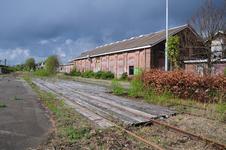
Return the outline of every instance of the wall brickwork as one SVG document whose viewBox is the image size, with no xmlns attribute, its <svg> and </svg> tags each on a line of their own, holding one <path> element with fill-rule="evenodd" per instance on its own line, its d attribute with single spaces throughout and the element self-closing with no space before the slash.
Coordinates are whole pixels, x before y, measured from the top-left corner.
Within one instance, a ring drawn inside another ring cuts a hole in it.
<svg viewBox="0 0 226 150">
<path fill-rule="evenodd" d="M 129 74 L 129 66 L 134 66 L 134 72 L 134 73 L 138 73 L 135 70 L 146 69 L 150 69 L 151 67 L 151 50 L 150 48 L 148 49 L 142 49 L 140 50 L 127 52 L 114 54 L 108 55 L 92 58 L 89 59 L 91 60 L 86 59 L 78 60 L 74 61 L 74 65 L 76 65 L 77 69 L 77 71 L 83 72 L 89 70 L 96 72 L 100 70 L 105 71 L 110 71 L 114 73 L 118 78 L 120 77 L 122 73 L 127 72 L 128 76 Z"/>
<path fill-rule="evenodd" d="M 185 66 L 185 71 L 193 73 L 195 75 L 199 76 L 203 76 L 204 73 L 207 72 L 207 63 L 186 63 Z M 216 64 L 214 64 L 214 65 L 211 69 L 212 71 L 212 75 L 217 74 L 215 75 L 223 73 L 226 66 L 226 62 L 220 62 Z"/>
</svg>

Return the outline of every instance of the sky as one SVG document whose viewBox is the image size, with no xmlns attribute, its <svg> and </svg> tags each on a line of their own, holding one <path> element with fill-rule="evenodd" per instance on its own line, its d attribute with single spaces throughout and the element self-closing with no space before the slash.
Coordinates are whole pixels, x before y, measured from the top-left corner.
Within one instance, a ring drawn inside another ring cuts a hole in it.
<svg viewBox="0 0 226 150">
<path fill-rule="evenodd" d="M 166 11 L 166 0 L 0 0 L 0 59 L 7 59 L 10 63 L 10 65 L 15 65 L 23 63 L 29 58 L 34 58 L 36 63 L 43 61 L 49 56 L 56 54 L 62 57 L 62 65 L 72 60 L 83 52 L 91 50 L 99 46 L 147 34 L 165 29 Z M 204 0 L 169 0 L 169 28 L 171 28 L 186 24 L 186 19 L 189 19 L 191 13 L 200 7 L 204 2 Z M 216 4 L 221 2 L 224 0 L 215 0 Z"/>
</svg>

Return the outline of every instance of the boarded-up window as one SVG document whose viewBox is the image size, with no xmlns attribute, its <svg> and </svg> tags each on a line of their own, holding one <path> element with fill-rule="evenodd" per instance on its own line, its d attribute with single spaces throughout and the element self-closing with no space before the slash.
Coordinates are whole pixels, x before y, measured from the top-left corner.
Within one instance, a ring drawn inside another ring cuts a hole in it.
<svg viewBox="0 0 226 150">
<path fill-rule="evenodd" d="M 216 66 L 216 73 L 217 75 L 223 73 L 225 68 L 225 65 L 223 64 L 218 64 L 214 65 Z"/>
<path fill-rule="evenodd" d="M 122 75 L 123 73 L 123 60 L 121 59 L 118 61 L 119 67 L 118 71 L 119 75 Z"/>
<path fill-rule="evenodd" d="M 106 71 L 106 60 L 103 60 L 102 65 L 102 69 L 105 73 Z"/>
<path fill-rule="evenodd" d="M 110 70 L 113 74 L 114 70 L 114 60 L 111 60 L 110 63 Z"/>
<path fill-rule="evenodd" d="M 128 63 L 130 66 L 134 66 L 134 57 L 129 57 L 129 59 Z"/>
</svg>

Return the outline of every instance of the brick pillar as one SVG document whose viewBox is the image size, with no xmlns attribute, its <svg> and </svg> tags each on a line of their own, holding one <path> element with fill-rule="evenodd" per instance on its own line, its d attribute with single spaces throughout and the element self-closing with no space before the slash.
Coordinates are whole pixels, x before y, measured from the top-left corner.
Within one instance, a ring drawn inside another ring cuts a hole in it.
<svg viewBox="0 0 226 150">
<path fill-rule="evenodd" d="M 114 61 L 115 59 L 114 64 L 114 71 L 116 78 L 118 75 L 118 70 L 117 72 L 118 64 L 118 55 L 116 53 L 114 56 Z"/>
<path fill-rule="evenodd" d="M 152 66 L 151 61 L 151 49 L 147 49 L 145 50 L 146 52 L 146 69 L 151 69 L 151 64 Z"/>
<path fill-rule="evenodd" d="M 105 70 L 110 71 L 109 62 L 109 55 L 107 55 L 106 58 L 106 67 L 107 69 Z"/>
<path fill-rule="evenodd" d="M 124 53 L 124 72 L 127 72 L 128 75 L 127 68 L 127 63 L 128 59 L 127 56 L 128 58 L 128 53 Z"/>
</svg>

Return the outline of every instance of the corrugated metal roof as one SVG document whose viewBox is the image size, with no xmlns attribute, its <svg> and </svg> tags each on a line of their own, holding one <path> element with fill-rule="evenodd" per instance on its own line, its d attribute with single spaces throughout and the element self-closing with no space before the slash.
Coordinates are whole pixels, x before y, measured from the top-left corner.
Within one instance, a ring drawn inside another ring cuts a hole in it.
<svg viewBox="0 0 226 150">
<path fill-rule="evenodd" d="M 89 57 L 105 55 L 105 54 L 116 53 L 120 51 L 128 51 L 142 48 L 143 47 L 150 47 L 155 45 L 164 40 L 165 40 L 166 31 L 164 30 L 157 32 L 146 35 L 144 35 L 126 40 L 115 42 L 117 43 L 111 43 L 111 44 L 95 48 L 95 49 L 82 53 L 81 55 L 75 58 L 74 59 L 74 60 L 86 58 L 88 54 L 89 56 Z M 168 30 L 169 35 L 173 35 L 188 27 L 188 25 L 184 25 L 178 27 L 172 28 Z"/>
</svg>

